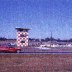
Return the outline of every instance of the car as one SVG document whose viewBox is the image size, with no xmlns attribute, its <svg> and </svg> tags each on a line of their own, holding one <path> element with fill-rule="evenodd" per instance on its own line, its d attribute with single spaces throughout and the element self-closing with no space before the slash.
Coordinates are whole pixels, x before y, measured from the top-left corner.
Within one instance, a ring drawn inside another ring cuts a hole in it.
<svg viewBox="0 0 72 72">
<path fill-rule="evenodd" d="M 0 46 L 0 52 L 10 52 L 14 53 L 15 52 L 19 53 L 21 50 L 21 48 L 19 47 L 7 46 Z"/>
</svg>

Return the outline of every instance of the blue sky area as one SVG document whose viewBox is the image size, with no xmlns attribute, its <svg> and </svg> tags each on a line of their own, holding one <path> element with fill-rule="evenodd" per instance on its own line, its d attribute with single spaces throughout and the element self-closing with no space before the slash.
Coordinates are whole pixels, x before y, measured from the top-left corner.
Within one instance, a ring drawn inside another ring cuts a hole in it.
<svg viewBox="0 0 72 72">
<path fill-rule="evenodd" d="M 72 0 L 0 0 L 0 37 L 12 38 L 16 38 L 16 32 L 15 28 L 17 27 L 30 28 L 31 30 L 30 29 L 29 34 L 30 32 L 29 37 L 34 38 L 43 38 L 50 37 L 51 35 L 51 31 L 52 33 L 54 38 L 56 38 L 67 39 L 72 38 Z"/>
</svg>

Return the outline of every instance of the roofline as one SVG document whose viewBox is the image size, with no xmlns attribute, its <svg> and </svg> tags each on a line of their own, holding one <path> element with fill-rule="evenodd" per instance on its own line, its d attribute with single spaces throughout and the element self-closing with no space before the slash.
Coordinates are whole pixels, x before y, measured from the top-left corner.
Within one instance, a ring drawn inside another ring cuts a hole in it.
<svg viewBox="0 0 72 72">
<path fill-rule="evenodd" d="M 14 28 L 17 30 L 31 30 L 28 28 Z"/>
</svg>

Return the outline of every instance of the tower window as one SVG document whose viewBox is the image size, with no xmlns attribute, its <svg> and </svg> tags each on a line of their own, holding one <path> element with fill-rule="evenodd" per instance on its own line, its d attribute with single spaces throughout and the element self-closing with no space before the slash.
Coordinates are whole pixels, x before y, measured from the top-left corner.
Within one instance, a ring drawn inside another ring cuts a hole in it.
<svg viewBox="0 0 72 72">
<path fill-rule="evenodd" d="M 26 37 L 28 35 L 24 34 L 26 35 L 22 34 L 21 33 L 20 37 Z"/>
<path fill-rule="evenodd" d="M 25 43 L 25 41 L 21 41 L 21 43 Z"/>
<path fill-rule="evenodd" d="M 21 34 L 20 37 L 25 37 L 25 35 Z"/>
</svg>

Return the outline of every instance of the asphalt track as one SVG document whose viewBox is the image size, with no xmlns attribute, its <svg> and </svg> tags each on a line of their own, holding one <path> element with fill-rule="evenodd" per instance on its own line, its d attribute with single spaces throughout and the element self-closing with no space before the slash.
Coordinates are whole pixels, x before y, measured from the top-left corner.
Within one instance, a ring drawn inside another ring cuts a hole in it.
<svg viewBox="0 0 72 72">
<path fill-rule="evenodd" d="M 19 53 L 28 54 L 72 54 L 72 52 L 21 52 Z"/>
<path fill-rule="evenodd" d="M 72 52 L 20 52 L 20 54 L 72 54 Z"/>
<path fill-rule="evenodd" d="M 44 49 L 32 48 L 23 48 L 23 50 L 19 53 L 2 53 L 4 52 L 0 53 L 1 54 L 72 54 L 72 48 L 54 48 Z"/>
<path fill-rule="evenodd" d="M 19 53 L 0 53 L 1 54 L 72 54 L 72 52 L 21 52 Z"/>
</svg>

